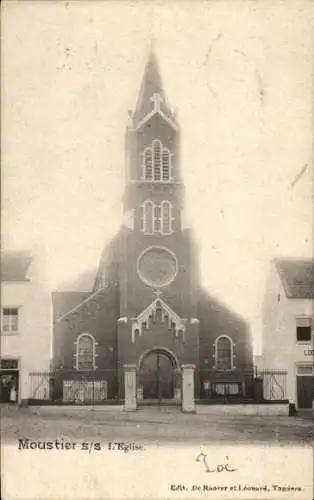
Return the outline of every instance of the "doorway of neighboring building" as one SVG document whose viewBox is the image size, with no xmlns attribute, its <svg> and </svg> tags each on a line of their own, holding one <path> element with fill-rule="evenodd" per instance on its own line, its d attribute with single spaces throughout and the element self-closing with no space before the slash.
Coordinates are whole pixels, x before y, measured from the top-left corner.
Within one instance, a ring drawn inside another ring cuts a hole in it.
<svg viewBox="0 0 314 500">
<path fill-rule="evenodd" d="M 303 408 L 311 408 L 313 403 L 314 393 L 314 378 L 311 376 L 297 376 L 297 386 L 298 404 L 298 408 L 302 409 Z"/>
<path fill-rule="evenodd" d="M 303 365 L 297 365 L 297 375 L 296 379 L 297 383 L 297 405 L 299 409 L 311 408 L 313 403 L 314 395 L 314 385 L 313 368 L 311 364 Z"/>
<path fill-rule="evenodd" d="M 140 364 L 139 379 L 139 385 L 141 388 L 143 400 L 172 400 L 175 396 L 175 386 L 176 364 L 175 360 L 168 351 L 158 350 L 154 350 L 147 353 L 142 360 Z"/>
<path fill-rule="evenodd" d="M 13 372 L 7 371 L 0 371 L 0 403 L 6 403 L 17 404 L 18 400 L 18 372 L 12 371 Z"/>
</svg>

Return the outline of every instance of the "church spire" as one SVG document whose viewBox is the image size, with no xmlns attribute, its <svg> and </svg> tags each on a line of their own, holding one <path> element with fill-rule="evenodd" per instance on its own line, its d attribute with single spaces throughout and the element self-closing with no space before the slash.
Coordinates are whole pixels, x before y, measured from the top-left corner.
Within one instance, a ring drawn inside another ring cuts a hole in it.
<svg viewBox="0 0 314 500">
<path fill-rule="evenodd" d="M 166 98 L 163 86 L 156 54 L 154 40 L 151 40 L 148 58 L 145 68 L 141 86 L 135 110 L 134 115 L 135 120 L 140 121 L 153 110 L 157 102 L 164 113 L 171 116 L 171 112 L 166 103 Z"/>
</svg>

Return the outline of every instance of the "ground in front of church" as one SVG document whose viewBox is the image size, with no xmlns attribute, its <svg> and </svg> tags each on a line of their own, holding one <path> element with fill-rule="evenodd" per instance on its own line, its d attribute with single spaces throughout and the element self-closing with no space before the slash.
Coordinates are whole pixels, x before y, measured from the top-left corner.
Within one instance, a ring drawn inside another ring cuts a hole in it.
<svg viewBox="0 0 314 500">
<path fill-rule="evenodd" d="M 210 443 L 215 444 L 221 443 L 244 444 L 256 444 L 283 445 L 287 444 L 310 445 L 314 443 L 314 420 L 305 416 L 292 417 L 252 416 L 221 416 L 194 414 L 184 414 L 175 410 L 168 412 L 157 408 L 153 410 L 143 409 L 130 414 L 114 408 L 110 410 L 99 408 L 92 409 L 86 408 L 52 407 L 37 407 L 21 408 L 6 406 L 1 407 L 1 428 L 3 443 L 12 443 L 21 438 L 53 440 L 61 436 L 78 440 L 98 440 L 103 442 L 116 441 L 131 441 L 144 444 L 148 443 L 161 444 L 173 443 L 192 444 Z"/>
</svg>

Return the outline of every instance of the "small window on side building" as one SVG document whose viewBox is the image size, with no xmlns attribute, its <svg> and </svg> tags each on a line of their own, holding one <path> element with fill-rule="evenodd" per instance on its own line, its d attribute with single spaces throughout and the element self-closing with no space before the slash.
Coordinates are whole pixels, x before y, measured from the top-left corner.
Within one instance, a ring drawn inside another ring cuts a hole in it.
<svg viewBox="0 0 314 500">
<path fill-rule="evenodd" d="M 18 308 L 3 308 L 2 320 L 2 324 L 3 332 L 6 333 L 13 332 L 17 332 L 18 330 Z"/>
<path fill-rule="evenodd" d="M 305 318 L 297 318 L 296 321 L 296 332 L 297 342 L 309 342 L 311 341 L 312 329 L 312 318 L 308 318 L 304 317 Z"/>
</svg>

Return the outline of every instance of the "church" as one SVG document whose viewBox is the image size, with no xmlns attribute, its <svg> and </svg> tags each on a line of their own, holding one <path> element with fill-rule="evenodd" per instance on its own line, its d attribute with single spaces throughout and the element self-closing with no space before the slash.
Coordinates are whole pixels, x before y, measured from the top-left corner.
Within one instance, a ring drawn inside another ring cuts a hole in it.
<svg viewBox="0 0 314 500">
<path fill-rule="evenodd" d="M 190 228 L 185 225 L 185 187 L 180 166 L 180 126 L 166 99 L 156 55 L 151 49 L 147 62 L 135 109 L 129 114 L 125 140 L 126 155 L 123 203 L 123 221 L 117 234 L 103 250 L 92 290 L 82 291 L 59 291 L 53 293 L 54 328 L 53 343 L 54 397 L 63 401 L 86 401 L 123 400 L 125 396 L 125 371 L 132 367 L 135 373 L 137 401 L 181 401 L 181 371 L 184 366 L 193 367 L 195 384 L 194 388 L 195 398 L 205 398 L 247 395 L 249 390 L 245 375 L 253 369 L 251 336 L 247 323 L 201 287 L 197 250 Z"/>
</svg>

